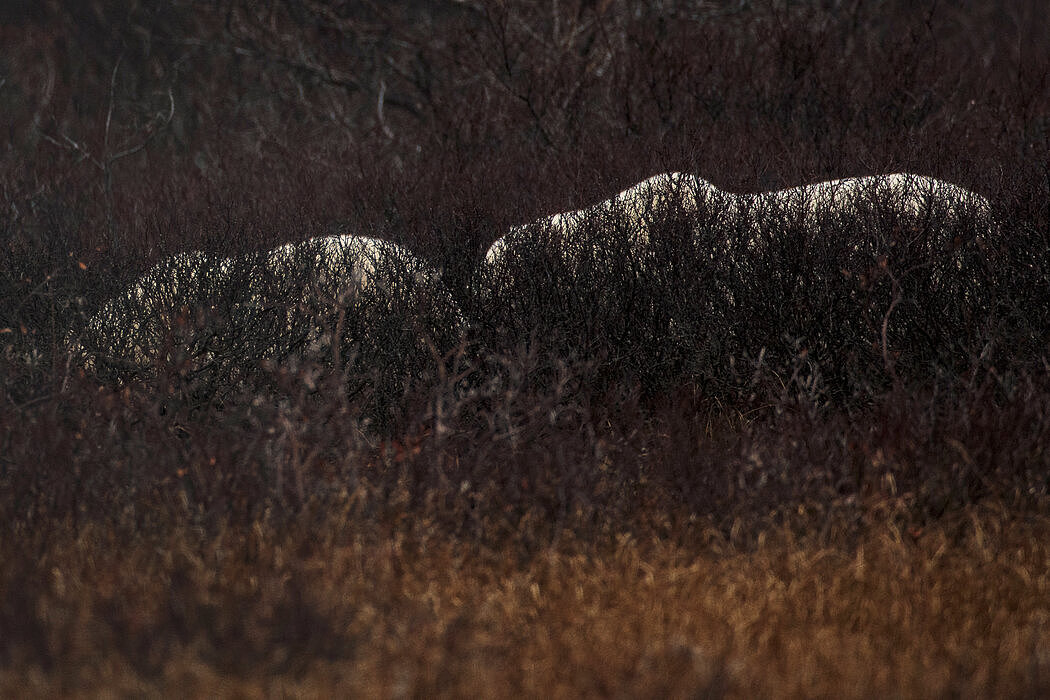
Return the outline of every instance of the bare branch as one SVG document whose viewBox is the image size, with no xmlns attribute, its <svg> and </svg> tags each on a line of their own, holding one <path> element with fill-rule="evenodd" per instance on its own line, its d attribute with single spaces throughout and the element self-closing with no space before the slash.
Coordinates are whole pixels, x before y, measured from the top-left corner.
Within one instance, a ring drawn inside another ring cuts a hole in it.
<svg viewBox="0 0 1050 700">
<path fill-rule="evenodd" d="M 386 124 L 383 113 L 383 106 L 386 89 L 386 81 L 381 79 L 377 102 L 377 119 L 384 133 L 389 139 L 393 140 L 395 137 L 393 132 Z"/>
<path fill-rule="evenodd" d="M 115 95 L 115 83 L 120 64 L 122 61 L 122 54 L 116 62 L 111 75 L 109 101 L 105 125 L 103 152 L 103 159 L 109 151 L 109 142 L 111 122 L 114 107 Z"/>
<path fill-rule="evenodd" d="M 61 134 L 61 138 L 66 142 L 64 143 L 60 142 L 56 139 L 45 132 L 41 130 L 40 136 L 50 143 L 62 149 L 74 151 L 81 154 L 79 161 L 86 160 L 99 169 L 105 171 L 105 166 L 93 156 L 80 144 L 64 134 Z"/>
<path fill-rule="evenodd" d="M 147 127 L 149 131 L 146 138 L 139 144 L 121 151 L 105 159 L 108 165 L 125 157 L 133 155 L 139 152 L 148 145 L 157 134 L 171 123 L 174 113 L 174 102 L 172 90 L 169 88 L 168 94 L 170 106 L 168 114 L 159 125 L 155 128 L 151 125 Z"/>
<path fill-rule="evenodd" d="M 891 279 L 894 296 L 888 309 L 882 320 L 881 333 L 881 339 L 883 360 L 886 368 L 893 380 L 897 382 L 898 378 L 892 361 L 889 354 L 888 341 L 888 325 L 890 317 L 893 312 L 902 299 L 902 293 L 900 285 L 897 279 L 887 265 L 884 269 Z"/>
</svg>

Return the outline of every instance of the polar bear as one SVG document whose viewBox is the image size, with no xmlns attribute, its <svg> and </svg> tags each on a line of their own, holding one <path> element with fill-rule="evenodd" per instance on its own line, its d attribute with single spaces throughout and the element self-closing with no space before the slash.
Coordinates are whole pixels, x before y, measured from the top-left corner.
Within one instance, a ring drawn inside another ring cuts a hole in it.
<svg viewBox="0 0 1050 700">
<path fill-rule="evenodd" d="M 739 304 L 757 275 L 784 268 L 785 259 L 803 255 L 791 268 L 804 277 L 826 267 L 849 278 L 871 280 L 873 270 L 895 260 L 904 263 L 886 269 L 891 276 L 905 271 L 915 280 L 924 277 L 933 288 L 963 288 L 969 299 L 980 276 L 962 272 L 977 261 L 973 247 L 995 232 L 991 207 L 987 198 L 941 179 L 909 173 L 843 178 L 755 194 L 727 192 L 691 173 L 673 172 L 655 175 L 597 204 L 514 227 L 490 245 L 477 271 L 482 301 L 500 300 L 515 314 L 528 307 L 549 315 L 569 306 L 627 312 L 645 311 L 675 295 L 680 305 L 696 298 L 703 313 L 725 313 Z"/>
<path fill-rule="evenodd" d="M 674 217 L 688 221 L 701 213 L 733 216 L 737 209 L 737 198 L 694 175 L 677 172 L 657 174 L 628 188 L 608 199 L 579 210 L 555 214 L 528 224 L 513 226 L 507 234 L 493 242 L 486 252 L 482 264 L 482 272 L 492 281 L 508 273 L 514 259 L 541 248 L 553 252 L 565 263 L 612 264 L 616 255 L 622 254 L 644 259 L 650 253 L 654 242 L 651 234 L 654 227 L 666 223 Z"/>
<path fill-rule="evenodd" d="M 210 364 L 217 348 L 228 350 L 235 347 L 245 327 L 265 330 L 271 337 L 254 340 L 253 350 L 268 357 L 297 339 L 316 350 L 325 316 L 358 302 L 419 315 L 417 330 L 423 333 L 462 332 L 464 316 L 436 272 L 405 248 L 391 241 L 354 235 L 332 235 L 286 244 L 270 250 L 223 258 L 198 251 L 180 253 L 160 261 L 123 292 L 105 303 L 89 320 L 81 333 L 69 337 L 70 351 L 90 369 L 102 358 L 108 366 L 146 371 L 159 360 L 171 360 L 173 351 L 197 364 Z"/>
</svg>

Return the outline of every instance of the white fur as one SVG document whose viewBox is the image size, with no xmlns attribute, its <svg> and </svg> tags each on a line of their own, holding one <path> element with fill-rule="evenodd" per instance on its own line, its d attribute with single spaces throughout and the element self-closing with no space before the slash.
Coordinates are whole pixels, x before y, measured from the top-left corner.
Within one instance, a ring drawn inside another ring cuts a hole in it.
<svg viewBox="0 0 1050 700">
<path fill-rule="evenodd" d="M 114 359 L 142 368 L 149 368 L 161 349 L 161 345 L 177 326 L 187 300 L 194 294 L 207 298 L 235 277 L 247 273 L 247 301 L 233 308 L 263 310 L 268 288 L 287 293 L 281 282 L 287 280 L 301 291 L 304 302 L 312 299 L 323 304 L 346 304 L 360 294 L 381 295 L 425 293 L 460 331 L 464 323 L 461 311 L 441 282 L 440 275 L 406 249 L 387 240 L 341 234 L 286 244 L 264 253 L 218 259 L 198 251 L 179 253 L 158 263 L 121 294 L 104 304 L 89 321 L 86 329 L 101 345 L 100 350 L 117 355 Z M 70 337 L 70 349 L 90 367 L 95 363 L 78 338 Z M 289 312 L 289 325 L 292 317 L 288 302 L 298 303 L 294 298 L 282 300 Z"/>
<path fill-rule="evenodd" d="M 925 176 L 907 173 L 838 179 L 759 194 L 738 196 L 741 209 L 751 212 L 760 223 L 770 216 L 802 216 L 808 225 L 821 216 L 861 216 L 867 214 L 888 214 L 915 220 L 935 213 L 950 221 L 967 215 L 976 219 L 990 220 L 991 210 L 988 200 L 980 195 L 948 182 Z"/>
<path fill-rule="evenodd" d="M 160 331 L 176 322 L 174 315 L 180 312 L 177 301 L 183 297 L 187 289 L 200 285 L 199 276 L 213 258 L 201 251 L 189 251 L 176 254 L 153 266 L 121 294 L 107 301 L 89 320 L 81 336 L 70 334 L 67 340 L 72 356 L 79 358 L 90 369 L 95 369 L 94 354 L 82 345 L 82 335 L 87 334 L 100 345 L 99 350 L 120 362 L 139 367 L 148 366 L 158 347 Z M 213 267 L 218 277 L 224 274 L 222 263 Z"/>
<path fill-rule="evenodd" d="M 301 242 L 285 244 L 266 253 L 264 262 L 268 270 L 275 273 L 288 274 L 304 263 L 314 265 L 318 280 L 334 290 L 345 289 L 361 290 L 378 286 L 388 286 L 396 281 L 390 277 L 410 276 L 415 283 L 430 284 L 437 280 L 437 273 L 429 269 L 417 258 L 402 246 L 387 240 L 349 235 L 336 235 L 309 239 Z"/>
<path fill-rule="evenodd" d="M 655 242 L 651 238 L 652 226 L 669 215 L 681 216 L 686 223 L 694 226 L 693 242 L 697 253 L 707 256 L 717 267 L 721 261 L 747 265 L 748 257 L 760 253 L 764 241 L 781 234 L 790 223 L 815 232 L 822 222 L 839 220 L 862 231 L 893 233 L 899 226 L 905 236 L 916 234 L 924 236 L 921 248 L 929 255 L 916 266 L 932 265 L 928 271 L 935 279 L 944 273 L 943 254 L 956 250 L 957 241 L 947 240 L 952 223 L 976 222 L 979 236 L 992 232 L 991 208 L 987 199 L 962 187 L 927 176 L 905 173 L 839 179 L 757 194 L 739 194 L 723 191 L 697 176 L 674 172 L 653 176 L 604 201 L 579 210 L 556 214 L 516 227 L 490 245 L 480 268 L 483 292 L 509 290 L 518 264 L 537 265 L 539 251 L 558 256 L 572 271 L 581 262 L 607 268 L 631 255 L 634 271 L 647 275 Z M 845 242 L 850 256 L 863 255 L 861 241 Z M 954 255 L 954 267 L 961 272 L 964 257 Z M 732 307 L 733 295 L 726 288 L 725 302 Z M 866 255 L 876 252 L 882 244 L 873 242 Z M 712 237 L 711 225 L 723 228 Z M 927 221 L 941 228 L 925 229 Z"/>
<path fill-rule="evenodd" d="M 964 266 L 963 246 L 951 238 L 957 225 L 975 225 L 978 241 L 995 233 L 990 203 L 985 197 L 954 184 L 927 176 L 908 173 L 891 174 L 839 179 L 759 194 L 739 196 L 739 209 L 744 212 L 749 226 L 748 252 L 754 253 L 761 249 L 762 241 L 778 234 L 786 223 L 800 224 L 813 232 L 823 222 L 841 221 L 865 236 L 872 233 L 912 239 L 923 258 L 912 261 L 914 266 L 925 268 L 934 282 L 941 280 L 949 267 L 961 274 Z M 861 256 L 858 260 L 862 265 L 875 264 L 875 254 L 883 255 L 886 249 L 872 239 L 856 239 L 844 243 L 848 256 Z"/>
<path fill-rule="evenodd" d="M 949 221 L 967 216 L 990 223 L 991 209 L 987 198 L 954 184 L 926 176 L 904 173 L 838 179 L 758 194 L 736 194 L 723 191 L 699 177 L 681 173 L 666 173 L 651 177 L 604 201 L 580 210 L 556 214 L 529 224 L 514 226 L 507 235 L 495 241 L 486 252 L 483 265 L 489 271 L 501 271 L 508 256 L 531 233 L 546 232 L 548 242 L 556 246 L 566 255 L 571 255 L 581 243 L 581 234 L 590 226 L 612 225 L 620 219 L 628 221 L 631 249 L 642 253 L 649 244 L 650 224 L 675 209 L 684 214 L 706 211 L 723 214 L 728 225 L 736 217 L 745 217 L 752 234 L 748 247 L 753 248 L 758 242 L 757 232 L 764 227 L 774 226 L 791 217 L 800 217 L 804 225 L 813 225 L 823 216 L 860 216 L 866 213 L 884 213 L 916 220 L 935 212 Z"/>
<path fill-rule="evenodd" d="M 693 175 L 673 172 L 653 176 L 601 202 L 580 210 L 555 214 L 529 224 L 513 226 L 508 234 L 495 241 L 486 252 L 482 269 L 490 276 L 499 277 L 507 272 L 508 258 L 528 245 L 538 243 L 551 247 L 569 261 L 589 245 L 613 247 L 622 242 L 631 254 L 644 255 L 651 244 L 650 231 L 653 224 L 670 215 L 688 215 L 696 213 L 700 207 L 711 208 L 719 204 L 731 209 L 735 202 L 733 196 L 719 190 L 709 183 Z M 617 237 L 626 232 L 626 240 L 620 242 Z"/>
</svg>

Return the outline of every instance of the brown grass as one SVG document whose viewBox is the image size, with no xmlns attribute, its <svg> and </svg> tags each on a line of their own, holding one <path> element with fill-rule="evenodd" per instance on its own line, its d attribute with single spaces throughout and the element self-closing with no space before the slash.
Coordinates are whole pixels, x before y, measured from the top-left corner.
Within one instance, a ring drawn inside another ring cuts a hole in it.
<svg viewBox="0 0 1050 700">
<path fill-rule="evenodd" d="M 245 697 L 280 695 L 400 697 L 524 696 L 773 697 L 1037 697 L 1050 690 L 1050 650 L 1046 636 L 1050 604 L 1050 518 L 1019 518 L 988 505 L 960 513 L 957 522 L 904 533 L 887 525 L 871 527 L 853 546 L 798 540 L 782 531 L 765 532 L 751 551 L 733 549 L 712 533 L 707 547 L 692 548 L 622 536 L 606 547 L 569 539 L 522 561 L 435 535 L 396 536 L 376 541 L 333 516 L 312 525 L 226 527 L 211 536 L 182 525 L 159 537 L 120 537 L 97 526 L 54 531 L 29 577 L 34 589 L 23 591 L 52 664 L 8 662 L 0 678 L 5 693 L 43 696 L 112 693 Z"/>
</svg>

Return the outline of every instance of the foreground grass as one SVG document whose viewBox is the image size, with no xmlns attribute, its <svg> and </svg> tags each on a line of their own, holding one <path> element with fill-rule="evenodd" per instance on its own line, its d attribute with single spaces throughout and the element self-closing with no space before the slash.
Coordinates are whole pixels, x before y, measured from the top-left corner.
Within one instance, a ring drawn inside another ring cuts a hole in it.
<svg viewBox="0 0 1050 700">
<path fill-rule="evenodd" d="M 769 531 L 746 549 L 729 546 L 713 531 L 698 548 L 622 536 L 603 545 L 567 539 L 533 556 L 470 547 L 444 535 L 362 532 L 332 513 L 310 525 L 224 527 L 209 535 L 183 523 L 161 537 L 122 535 L 101 526 L 57 527 L 17 545 L 40 552 L 32 564 L 5 538 L 3 558 L 29 570 L 7 571 L 0 590 L 8 605 L 22 604 L 31 633 L 0 675 L 3 695 L 93 695 L 100 692 L 186 696 L 537 696 L 922 697 L 957 696 L 1036 697 L 1050 691 L 1050 517 L 975 506 L 935 526 L 903 532 L 888 523 L 871 523 L 854 542 L 800 541 L 782 531 Z"/>
</svg>

